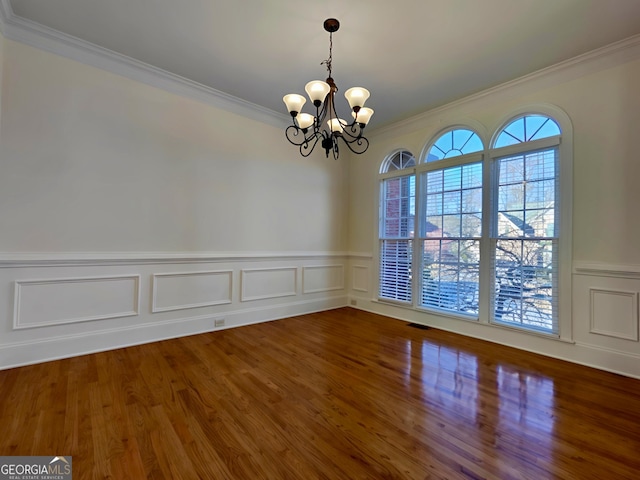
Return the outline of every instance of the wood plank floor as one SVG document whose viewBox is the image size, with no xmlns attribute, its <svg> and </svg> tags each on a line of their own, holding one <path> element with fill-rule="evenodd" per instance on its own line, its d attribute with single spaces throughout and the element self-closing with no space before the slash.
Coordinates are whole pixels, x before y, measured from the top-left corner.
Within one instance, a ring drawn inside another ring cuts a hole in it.
<svg viewBox="0 0 640 480">
<path fill-rule="evenodd" d="M 640 479 L 640 381 L 436 330 L 420 330 L 400 321 L 346 308 L 337 310 L 9 370 L 0 372 L 0 455 L 73 455 L 73 479 L 347 479 Z"/>
</svg>

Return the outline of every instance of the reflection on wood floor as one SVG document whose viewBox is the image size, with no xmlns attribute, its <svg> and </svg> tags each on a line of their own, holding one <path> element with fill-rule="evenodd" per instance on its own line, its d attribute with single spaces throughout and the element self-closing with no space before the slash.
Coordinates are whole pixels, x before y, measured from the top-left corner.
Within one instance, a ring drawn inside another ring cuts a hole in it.
<svg viewBox="0 0 640 480">
<path fill-rule="evenodd" d="M 157 479 L 385 479 L 464 478 L 481 479 L 633 479 L 640 473 L 640 381 L 437 330 L 418 330 L 403 322 L 346 308 L 9 370 L 0 372 L 0 455 L 72 455 L 74 478 Z"/>
</svg>

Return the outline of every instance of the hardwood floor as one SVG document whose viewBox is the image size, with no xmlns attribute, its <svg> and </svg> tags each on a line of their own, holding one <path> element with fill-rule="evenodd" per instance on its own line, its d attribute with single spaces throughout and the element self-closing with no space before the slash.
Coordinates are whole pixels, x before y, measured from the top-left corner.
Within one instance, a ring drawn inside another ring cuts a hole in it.
<svg viewBox="0 0 640 480">
<path fill-rule="evenodd" d="M 337 310 L 9 370 L 0 372 L 0 455 L 73 455 L 73 479 L 103 478 L 124 479 L 423 479 L 427 478 L 502 479 L 633 479 L 640 477 L 640 381 L 437 330 L 420 330 L 400 321 L 346 308 Z"/>
</svg>

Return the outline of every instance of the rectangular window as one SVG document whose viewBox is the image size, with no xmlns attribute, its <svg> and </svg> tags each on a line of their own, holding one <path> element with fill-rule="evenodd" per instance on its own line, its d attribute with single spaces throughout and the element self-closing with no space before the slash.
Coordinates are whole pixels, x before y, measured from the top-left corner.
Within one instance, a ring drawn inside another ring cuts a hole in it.
<svg viewBox="0 0 640 480">
<path fill-rule="evenodd" d="M 492 240 L 493 264 L 493 282 L 492 309 L 494 322 L 549 333 L 557 333 L 558 234 L 557 215 L 558 175 L 558 148 L 551 148 L 496 159 L 497 197 L 494 207 L 494 220 Z"/>
<path fill-rule="evenodd" d="M 420 305 L 427 308 L 445 309 L 454 312 L 477 315 L 479 308 L 479 279 L 480 243 L 482 220 L 482 162 L 477 162 L 422 173 L 421 182 L 423 192 L 422 203 L 424 214 L 420 226 L 421 261 L 420 266 L 421 276 Z"/>
<path fill-rule="evenodd" d="M 415 175 L 409 175 L 383 180 L 381 184 L 381 210 L 379 231 L 380 247 L 380 266 L 379 297 L 397 301 L 411 303 L 412 299 L 412 257 L 415 214 Z"/>
</svg>

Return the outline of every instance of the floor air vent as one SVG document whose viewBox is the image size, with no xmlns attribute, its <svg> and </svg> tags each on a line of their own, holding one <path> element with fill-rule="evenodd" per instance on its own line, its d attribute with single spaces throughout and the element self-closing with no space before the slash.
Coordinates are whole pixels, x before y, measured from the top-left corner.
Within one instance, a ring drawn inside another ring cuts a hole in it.
<svg viewBox="0 0 640 480">
<path fill-rule="evenodd" d="M 430 328 L 431 327 L 421 324 L 413 323 L 409 323 L 408 326 L 410 327 L 419 329 L 424 330 L 429 330 Z"/>
</svg>

